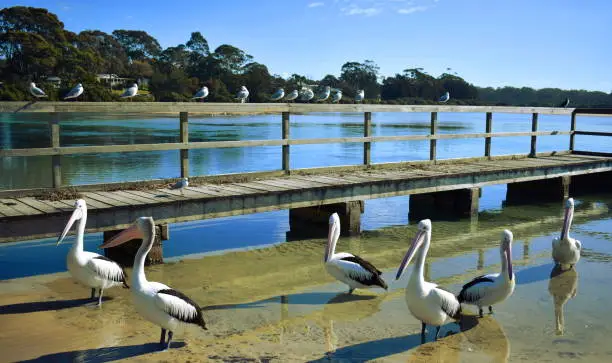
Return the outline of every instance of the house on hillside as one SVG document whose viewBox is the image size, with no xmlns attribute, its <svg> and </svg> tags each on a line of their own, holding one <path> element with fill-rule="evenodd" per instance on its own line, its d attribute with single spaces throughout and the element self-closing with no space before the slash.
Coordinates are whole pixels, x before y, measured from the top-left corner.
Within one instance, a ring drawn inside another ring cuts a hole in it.
<svg viewBox="0 0 612 363">
<path fill-rule="evenodd" d="M 56 76 L 49 76 L 45 78 L 45 81 L 51 84 L 55 88 L 60 88 L 61 86 L 61 78 Z"/>
<path fill-rule="evenodd" d="M 116 87 L 123 87 L 131 79 L 117 76 L 116 74 L 97 74 L 96 77 L 97 81 L 106 85 L 110 86 L 111 88 Z"/>
</svg>

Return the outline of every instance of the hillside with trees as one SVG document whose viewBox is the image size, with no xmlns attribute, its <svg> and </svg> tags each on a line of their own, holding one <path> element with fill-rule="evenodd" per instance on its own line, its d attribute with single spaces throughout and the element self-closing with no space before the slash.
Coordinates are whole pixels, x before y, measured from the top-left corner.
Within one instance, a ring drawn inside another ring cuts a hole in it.
<svg viewBox="0 0 612 363">
<path fill-rule="evenodd" d="M 452 104 L 544 106 L 558 106 L 567 96 L 571 99 L 573 107 L 612 107 L 612 93 L 550 88 L 536 90 L 525 87 L 481 88 L 473 85 L 449 69 L 437 77 L 430 75 L 423 68 L 409 67 L 391 77 L 382 77 L 375 62 L 371 60 L 346 62 L 341 66 L 339 76 L 328 75 L 317 81 L 298 74 L 286 78 L 270 73 L 266 65 L 259 63 L 245 51 L 229 44 L 223 44 L 212 50 L 203 34 L 194 31 L 185 43 L 163 49 L 156 39 L 144 31 L 119 29 L 110 34 L 97 30 L 86 30 L 77 34 L 68 30 L 56 15 L 43 8 L 17 6 L 0 9 L 0 100 L 31 100 L 27 85 L 32 81 L 46 91 L 50 100 L 57 100 L 78 83 L 82 83 L 86 90 L 80 99 L 86 101 L 115 101 L 127 83 L 137 82 L 144 95 L 133 101 L 188 101 L 199 87 L 205 85 L 211 90 L 207 102 L 235 102 L 234 95 L 243 84 L 250 90 L 249 102 L 267 102 L 270 94 L 281 87 L 287 92 L 305 85 L 320 87 L 329 86 L 342 90 L 344 97 L 342 102 L 351 102 L 357 90 L 364 89 L 367 103 L 412 104 L 433 104 L 446 91 L 450 92 Z"/>
</svg>

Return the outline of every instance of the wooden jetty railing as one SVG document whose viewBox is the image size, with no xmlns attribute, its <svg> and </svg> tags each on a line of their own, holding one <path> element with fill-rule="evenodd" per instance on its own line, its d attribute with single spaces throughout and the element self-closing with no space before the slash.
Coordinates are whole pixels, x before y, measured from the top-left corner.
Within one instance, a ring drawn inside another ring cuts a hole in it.
<svg viewBox="0 0 612 363">
<path fill-rule="evenodd" d="M 49 147 L 43 148 L 9 149 L 0 149 L 0 157 L 33 156 L 52 156 L 51 164 L 53 187 L 58 188 L 62 187 L 61 172 L 61 156 L 78 154 L 180 150 L 180 177 L 189 177 L 189 150 L 193 149 L 268 146 L 281 146 L 282 159 L 281 170 L 286 174 L 290 174 L 290 145 L 297 145 L 340 143 L 363 143 L 363 166 L 368 167 L 372 165 L 371 154 L 371 142 L 430 140 L 429 160 L 435 163 L 437 159 L 437 140 L 473 138 L 485 138 L 484 157 L 491 158 L 492 138 L 504 137 L 531 136 L 531 146 L 528 156 L 535 157 L 537 153 L 537 136 L 569 135 L 569 152 L 588 154 L 602 154 L 592 152 L 575 150 L 575 135 L 612 136 L 612 133 L 576 130 L 576 114 L 612 114 L 612 109 L 576 109 L 529 107 L 465 106 L 445 106 L 374 105 L 366 104 L 353 105 L 307 104 L 285 104 L 183 103 L 132 103 L 118 102 L 106 103 L 84 102 L 38 102 L 34 103 L 14 102 L 0 102 L 0 112 L 47 112 L 55 114 L 50 123 Z M 180 143 L 170 143 L 90 146 L 60 146 L 60 122 L 62 113 L 72 112 L 107 113 L 140 113 L 144 114 L 165 113 L 179 113 L 180 135 Z M 193 142 L 189 142 L 188 117 L 189 113 L 220 114 L 281 113 L 281 139 L 271 140 L 250 140 Z M 349 137 L 290 139 L 290 113 L 307 113 L 308 112 L 358 112 L 364 114 L 364 130 L 363 137 Z M 373 112 L 413 112 L 430 113 L 431 126 L 429 135 L 410 135 L 372 136 L 371 125 Z M 438 112 L 485 113 L 485 133 L 438 134 Z M 532 114 L 531 131 L 521 132 L 493 132 L 493 113 Z M 569 130 L 538 131 L 538 118 L 540 114 L 570 116 Z"/>
</svg>

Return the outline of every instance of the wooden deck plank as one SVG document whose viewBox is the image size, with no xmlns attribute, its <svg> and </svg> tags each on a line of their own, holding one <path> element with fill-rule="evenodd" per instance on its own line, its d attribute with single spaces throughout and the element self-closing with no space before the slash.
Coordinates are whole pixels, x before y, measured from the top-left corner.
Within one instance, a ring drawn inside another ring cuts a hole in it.
<svg viewBox="0 0 612 363">
<path fill-rule="evenodd" d="M 215 197 L 215 195 L 198 191 L 186 189 L 181 190 L 169 189 L 166 192 L 175 196 L 182 197 L 189 199 L 203 199 Z"/>
<path fill-rule="evenodd" d="M 107 196 L 111 197 L 116 200 L 132 205 L 139 205 L 148 204 L 149 202 L 147 201 L 143 201 L 142 199 L 135 196 L 128 195 L 117 192 L 119 191 L 114 191 L 112 192 L 106 192 L 105 196 Z"/>
<path fill-rule="evenodd" d="M 274 182 L 278 184 L 279 185 L 285 185 L 293 189 L 304 189 L 319 188 L 324 186 L 321 184 L 303 180 L 300 180 L 288 178 L 284 178 L 282 179 L 274 179 L 268 180 Z"/>
<path fill-rule="evenodd" d="M 56 201 L 46 200 L 36 199 L 40 202 L 46 204 L 51 207 L 53 207 L 65 212 L 66 211 L 72 211 L 75 207 L 75 203 L 72 201 L 62 201 L 64 200 Z"/>
<path fill-rule="evenodd" d="M 236 185 L 237 184 L 231 184 L 225 183 L 227 184 L 211 185 L 212 186 L 230 192 L 236 193 L 236 195 L 250 195 L 257 194 L 261 193 L 261 191 L 250 188 L 245 187 Z"/>
<path fill-rule="evenodd" d="M 23 213 L 13 207 L 13 201 L 12 203 L 10 199 L 0 199 L 0 213 L 8 217 L 20 216 L 24 214 Z"/>
<path fill-rule="evenodd" d="M 147 198 L 153 201 L 152 203 L 154 204 L 171 202 L 172 201 L 179 200 L 178 198 L 174 200 L 174 196 L 147 191 L 133 190 L 125 190 L 126 193 L 135 195 L 140 196 L 144 198 Z"/>
<path fill-rule="evenodd" d="M 122 207 L 129 206 L 129 204 L 124 203 L 109 197 L 109 196 L 103 194 L 106 194 L 106 192 L 86 192 L 82 194 L 89 200 L 93 200 L 97 202 L 101 203 L 114 207 Z"/>
<path fill-rule="evenodd" d="M 44 212 L 30 206 L 24 203 L 18 199 L 0 199 L 0 203 L 14 203 L 10 206 L 14 209 L 17 210 L 25 215 L 36 215 L 45 214 Z"/>
<path fill-rule="evenodd" d="M 305 181 L 318 184 L 321 186 L 325 186 L 327 187 L 335 185 L 332 183 L 323 181 L 319 179 L 314 178 L 310 178 L 306 176 L 291 176 L 291 179 L 294 180 L 298 180 Z"/>
<path fill-rule="evenodd" d="M 285 184 L 282 184 L 276 181 L 272 180 L 259 180 L 257 181 L 248 182 L 250 183 L 248 184 L 258 187 L 264 188 L 269 191 L 271 192 L 286 191 L 295 189 L 296 188 Z"/>
<path fill-rule="evenodd" d="M 124 197 L 139 201 L 142 204 L 147 204 L 156 203 L 157 201 L 150 199 L 150 198 L 134 194 L 127 193 L 126 191 L 114 191 L 115 194 Z"/>
<path fill-rule="evenodd" d="M 41 202 L 31 197 L 22 197 L 24 198 L 19 198 L 20 201 L 28 205 L 41 211 L 41 212 L 49 214 L 54 213 L 59 213 L 63 211 L 57 208 Z"/>
<path fill-rule="evenodd" d="M 231 185 L 247 188 L 257 191 L 260 193 L 271 193 L 270 188 L 272 187 L 267 187 L 263 185 L 252 184 L 252 182 L 245 182 L 243 183 L 232 183 Z"/>
<path fill-rule="evenodd" d="M 320 181 L 328 183 L 332 185 L 344 185 L 351 184 L 355 183 L 351 181 L 349 182 L 344 179 L 343 178 L 330 175 L 310 175 L 308 176 L 302 176 L 300 177 L 306 178 L 313 179 L 313 181 Z"/>
<path fill-rule="evenodd" d="M 180 192 L 175 193 L 175 191 L 174 190 L 166 189 L 156 189 L 149 191 L 156 193 L 156 197 L 161 198 L 166 198 L 163 196 L 165 196 L 172 199 L 178 201 L 182 201 L 188 200 L 192 199 L 188 197 L 180 194 Z"/>
<path fill-rule="evenodd" d="M 217 190 L 203 186 L 199 186 L 195 187 L 196 186 L 192 187 L 187 187 L 187 189 L 200 194 L 205 195 L 209 197 L 224 197 L 232 195 L 235 195 L 235 193 L 230 193 L 229 191 L 225 191 Z"/>
</svg>

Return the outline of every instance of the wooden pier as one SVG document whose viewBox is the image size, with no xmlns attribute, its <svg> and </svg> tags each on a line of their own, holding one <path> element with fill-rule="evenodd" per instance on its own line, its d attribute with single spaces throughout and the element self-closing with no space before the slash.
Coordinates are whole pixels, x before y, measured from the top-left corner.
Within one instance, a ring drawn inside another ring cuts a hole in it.
<svg viewBox="0 0 612 363">
<path fill-rule="evenodd" d="M 160 225 L 179 222 L 284 209 L 290 209 L 291 231 L 303 229 L 317 230 L 303 225 L 310 221 L 324 229 L 330 212 L 337 211 L 343 220 L 343 235 L 359 233 L 359 217 L 363 210 L 363 200 L 404 195 L 416 195 L 410 200 L 411 220 L 425 217 L 419 211 L 434 217 L 440 210 L 455 216 L 471 216 L 478 212 L 479 187 L 496 184 L 508 184 L 509 202 L 520 203 L 525 190 L 532 190 L 539 199 L 562 199 L 573 189 L 573 180 L 584 187 L 612 177 L 612 154 L 575 150 L 575 135 L 612 136 L 612 133 L 576 130 L 576 116 L 583 114 L 612 114 L 612 110 L 569 109 L 525 107 L 347 105 L 283 104 L 149 103 L 38 102 L 31 104 L 20 102 L 0 102 L 0 112 L 50 112 L 55 114 L 49 126 L 49 147 L 26 149 L 0 149 L 0 157 L 51 155 L 49 171 L 55 191 L 73 187 L 86 199 L 89 208 L 87 232 L 112 231 L 128 226 L 139 216 L 153 216 Z M 76 186 L 65 185 L 61 179 L 61 161 L 63 155 L 151 151 L 155 150 L 180 150 L 176 177 L 190 177 L 190 186 L 183 192 L 158 187 L 160 182 L 169 183 L 177 179 L 160 180 L 131 183 Z M 180 131 L 180 143 L 173 143 L 96 146 L 62 146 L 59 141 L 61 115 L 67 112 L 178 113 L 177 126 Z M 73 208 L 74 200 L 51 201 L 37 197 L 43 189 L 0 190 L 0 243 L 54 236 L 61 231 Z M 280 113 L 279 122 L 282 138 L 277 140 L 189 142 L 189 113 Z M 189 176 L 189 149 L 205 148 L 250 147 L 254 146 L 279 146 L 282 162 L 277 171 L 215 176 Z M 290 139 L 290 114 L 308 112 L 361 112 L 364 116 L 364 137 Z M 359 165 L 309 169 L 291 169 L 291 145 L 320 144 L 326 143 L 363 143 L 363 163 Z M 426 112 L 430 114 L 431 130 L 428 135 L 371 136 L 372 112 Z M 430 140 L 430 160 L 377 164 L 371 162 L 371 142 Z M 439 112 L 460 112 L 483 113 L 486 133 L 443 134 L 437 133 Z M 439 160 L 436 152 L 438 139 L 485 138 L 483 157 Z M 531 114 L 531 131 L 494 133 L 493 126 L 495 113 Z M 495 137 L 531 137 L 530 149 L 523 154 L 494 156 L 490 153 Z M 537 152 L 537 138 L 550 135 L 567 135 L 568 149 L 544 153 Z M 566 115 L 569 127 L 564 130 L 538 131 L 539 114 Z"/>
</svg>

